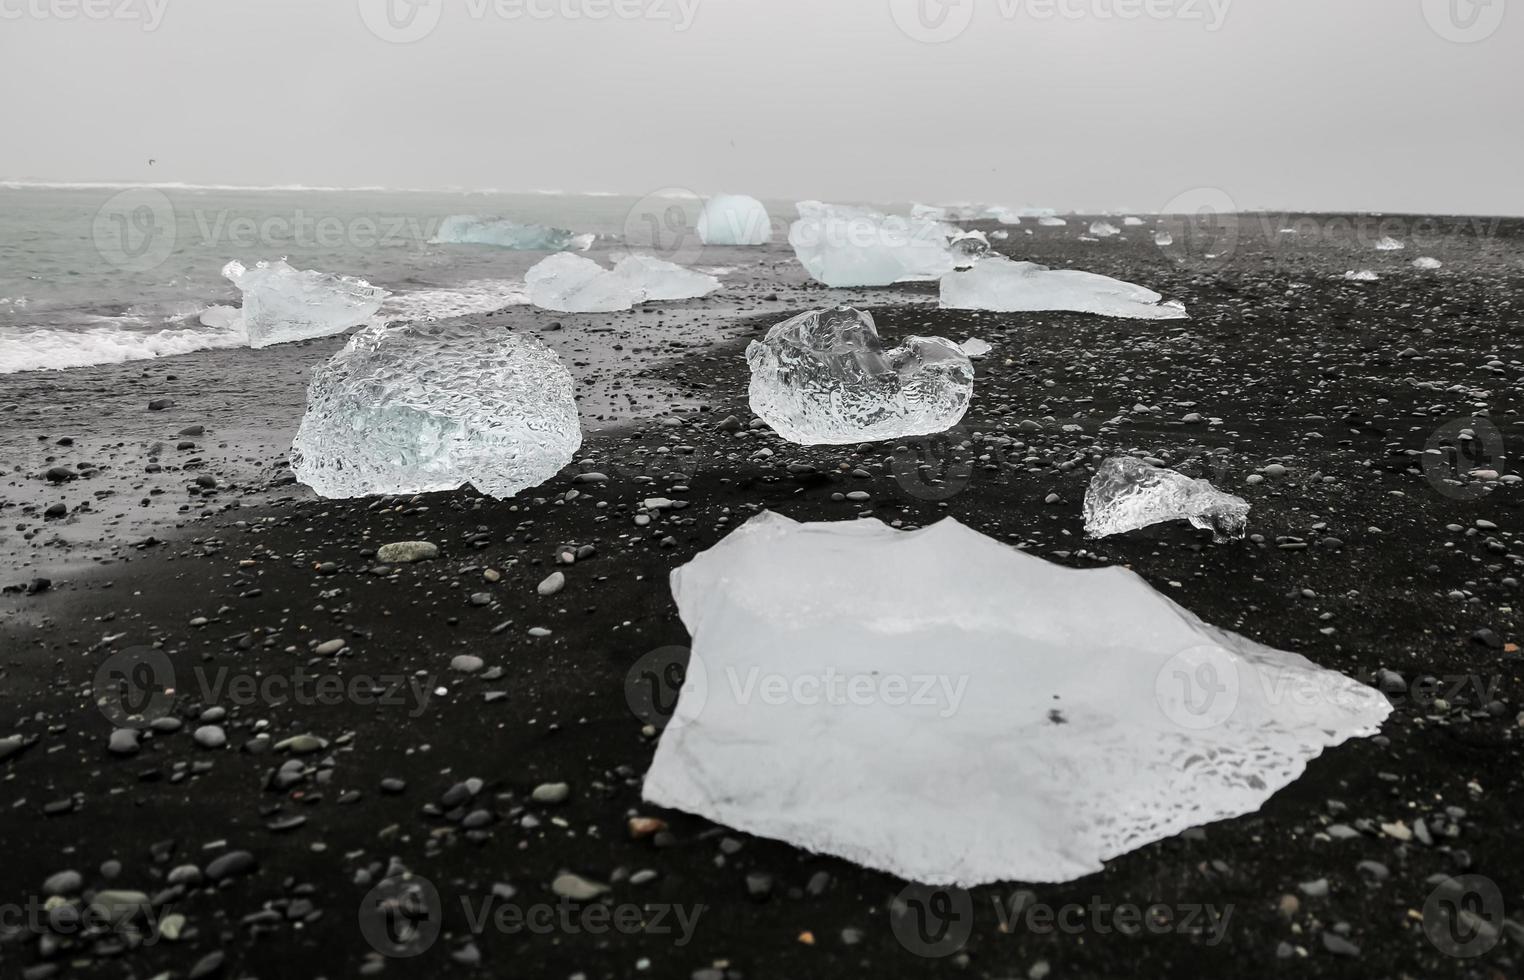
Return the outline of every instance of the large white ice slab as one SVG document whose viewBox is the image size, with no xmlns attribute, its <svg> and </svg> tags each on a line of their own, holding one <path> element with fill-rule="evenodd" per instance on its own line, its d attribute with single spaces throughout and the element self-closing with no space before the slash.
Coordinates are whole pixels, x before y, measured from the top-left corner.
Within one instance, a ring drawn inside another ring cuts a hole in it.
<svg viewBox="0 0 1524 980">
<path fill-rule="evenodd" d="M 313 373 L 305 413 L 292 446 L 291 465 L 297 478 L 327 498 L 452 490 L 469 482 L 483 493 L 502 498 L 545 482 L 570 463 L 582 440 L 571 376 L 555 352 L 534 338 L 492 326 L 455 320 L 412 322 L 388 328 L 377 325 L 357 333 L 343 350 Z"/>
<path fill-rule="evenodd" d="M 697 221 L 697 230 L 702 242 L 710 245 L 759 246 L 768 244 L 772 239 L 771 219 L 764 205 L 755 198 L 744 195 L 718 195 L 706 201 Z"/>
<path fill-rule="evenodd" d="M 797 256 L 812 277 L 830 287 L 881 286 L 897 282 L 935 279 L 956 268 L 955 258 L 948 244 L 962 232 L 956 227 L 922 215 L 890 215 L 867 208 L 825 204 L 815 201 L 798 202 L 799 217 L 790 228 L 789 240 Z"/>
<path fill-rule="evenodd" d="M 242 316 L 251 347 L 262 348 L 275 344 L 323 337 L 341 333 L 368 321 L 378 312 L 389 293 L 361 279 L 293 268 L 283 260 L 257 263 L 251 270 L 235 260 L 226 264 L 221 273 L 243 293 Z"/>
<path fill-rule="evenodd" d="M 672 573 L 672 591 L 694 646 L 680 698 L 644 782 L 645 800 L 923 883 L 969 887 L 995 881 L 1061 882 L 1102 870 L 1104 861 L 1198 825 L 1255 811 L 1327 747 L 1374 733 L 1392 709 L 1379 692 L 1306 660 L 1207 625 L 1123 568 L 1072 571 L 1010 548 L 951 520 L 915 532 L 898 532 L 875 520 L 806 525 L 766 512 Z"/>
<path fill-rule="evenodd" d="M 1053 270 L 1035 263 L 1014 261 L 998 254 L 991 254 L 966 271 L 952 271 L 941 279 L 940 305 L 944 308 L 1008 312 L 1073 311 L 1120 317 L 1148 319 L 1173 319 L 1188 317 L 1184 306 L 1176 302 L 1163 303 L 1160 294 L 1141 286 L 1100 275 L 1076 270 Z"/>
<path fill-rule="evenodd" d="M 763 340 L 751 342 L 746 353 L 751 372 L 749 394 L 751 409 L 785 439 L 805 445 L 846 444 L 930 434 L 950 429 L 966 414 L 973 389 L 974 367 L 960 346 L 943 338 L 909 337 L 899 348 L 885 349 L 871 314 L 848 307 L 808 312 L 773 326 Z"/>
</svg>

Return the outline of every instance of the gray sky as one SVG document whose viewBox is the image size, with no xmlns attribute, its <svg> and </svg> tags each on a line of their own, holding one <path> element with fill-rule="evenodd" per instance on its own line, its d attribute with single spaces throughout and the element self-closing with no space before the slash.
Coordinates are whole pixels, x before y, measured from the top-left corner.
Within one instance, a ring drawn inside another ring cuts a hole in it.
<svg viewBox="0 0 1524 980">
<path fill-rule="evenodd" d="M 1240 207 L 1524 214 L 1524 0 L 426 0 L 415 8 L 405 0 L 0 0 L 0 176 L 64 180 L 117 179 L 203 183 L 593 190 L 643 194 L 670 186 L 779 198 L 968 201 L 1075 208 L 1159 209 L 1214 187 Z"/>
</svg>

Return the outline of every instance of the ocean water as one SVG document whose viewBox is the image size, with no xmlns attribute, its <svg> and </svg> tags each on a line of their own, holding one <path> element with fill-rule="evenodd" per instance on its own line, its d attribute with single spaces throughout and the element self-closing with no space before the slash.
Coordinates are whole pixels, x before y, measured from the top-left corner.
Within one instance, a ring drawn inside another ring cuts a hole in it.
<svg viewBox="0 0 1524 980">
<path fill-rule="evenodd" d="M 361 277 L 393 293 L 381 315 L 397 319 L 463 315 L 526 302 L 522 275 L 546 254 L 479 245 L 430 244 L 444 218 L 456 214 L 490 215 L 598 235 L 592 254 L 631 245 L 659 246 L 655 252 L 682 262 L 690 209 L 669 207 L 662 199 L 601 195 L 469 193 L 320 189 L 254 189 L 201 187 L 45 186 L 0 183 L 0 373 L 66 368 L 163 356 L 244 343 L 241 332 L 208 308 L 240 305 L 239 292 L 219 272 L 231 258 L 247 264 L 284 257 L 292 266 Z M 776 215 L 792 214 L 791 205 L 769 205 Z"/>
</svg>

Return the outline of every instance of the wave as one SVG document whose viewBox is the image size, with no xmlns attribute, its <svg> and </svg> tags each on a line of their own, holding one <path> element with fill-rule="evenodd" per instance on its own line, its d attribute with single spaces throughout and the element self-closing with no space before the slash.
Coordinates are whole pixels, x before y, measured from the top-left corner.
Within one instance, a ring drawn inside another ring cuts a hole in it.
<svg viewBox="0 0 1524 980">
<path fill-rule="evenodd" d="M 42 370 L 53 370 L 149 359 L 201 350 L 245 346 L 249 342 L 239 319 L 217 327 L 186 323 L 149 330 L 131 328 L 146 322 L 139 316 L 91 318 L 97 325 L 77 329 L 41 328 L 13 328 L 0 330 L 0 374 Z"/>
</svg>

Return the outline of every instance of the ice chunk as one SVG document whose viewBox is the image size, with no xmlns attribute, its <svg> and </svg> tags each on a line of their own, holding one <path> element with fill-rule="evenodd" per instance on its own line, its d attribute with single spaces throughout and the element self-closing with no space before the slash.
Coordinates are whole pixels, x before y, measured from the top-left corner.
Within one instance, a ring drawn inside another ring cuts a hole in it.
<svg viewBox="0 0 1524 980">
<path fill-rule="evenodd" d="M 592 245 L 595 236 L 588 234 L 579 235 L 571 231 L 534 224 L 523 224 L 506 218 L 469 215 L 454 215 L 444 218 L 431 244 L 482 244 L 517 250 L 540 251 L 559 251 L 569 249 L 584 251 Z"/>
<path fill-rule="evenodd" d="M 1099 238 L 1104 238 L 1116 236 L 1120 234 L 1120 229 L 1109 223 L 1104 221 L 1098 221 L 1091 224 L 1089 228 L 1090 235 Z"/>
<path fill-rule="evenodd" d="M 1174 244 L 1173 236 L 1170 232 L 1161 230 L 1156 232 L 1154 236 L 1155 244 L 1160 247 L 1168 247 Z"/>
<path fill-rule="evenodd" d="M 468 482 L 487 495 L 507 497 L 548 480 L 571 461 L 582 440 L 571 376 L 554 352 L 534 338 L 487 325 L 453 320 L 405 323 L 388 329 L 376 324 L 356 334 L 345 348 L 316 370 L 309 387 L 306 410 L 291 449 L 291 466 L 298 479 L 326 498 L 452 490 Z"/>
<path fill-rule="evenodd" d="M 701 242 L 711 245 L 752 246 L 766 245 L 772 241 L 771 219 L 764 205 L 755 198 L 744 195 L 717 195 L 706 202 L 698 218 L 697 229 Z"/>
<path fill-rule="evenodd" d="M 1417 269 L 1424 270 L 1436 270 L 1442 268 L 1443 264 L 1441 261 L 1431 257 L 1421 257 L 1416 259 L 1412 262 L 1412 266 Z"/>
<path fill-rule="evenodd" d="M 223 268 L 222 275 L 234 283 L 243 295 L 242 315 L 252 348 L 261 348 L 280 343 L 323 337 L 340 333 L 366 322 L 378 312 L 388 292 L 361 279 L 292 268 L 283 260 L 260 262 L 250 270 L 234 259 Z"/>
<path fill-rule="evenodd" d="M 672 301 L 700 298 L 720 288 L 721 282 L 714 276 L 690 270 L 670 262 L 643 255 L 631 255 L 621 259 L 613 269 L 612 275 L 637 285 L 643 295 L 642 301 Z"/>
<path fill-rule="evenodd" d="M 1404 243 L 1389 236 L 1384 236 L 1376 242 L 1374 246 L 1377 251 L 1396 251 L 1403 250 L 1407 247 Z"/>
<path fill-rule="evenodd" d="M 957 344 L 942 338 L 908 337 L 901 347 L 885 350 L 871 315 L 846 306 L 831 310 L 807 312 L 771 327 L 764 340 L 751 342 L 746 353 L 751 372 L 750 408 L 784 438 L 803 445 L 846 444 L 932 434 L 953 427 L 966 413 L 973 390 L 974 368 Z"/>
<path fill-rule="evenodd" d="M 982 232 L 972 231 L 961 234 L 952 239 L 949 245 L 956 268 L 968 268 L 990 252 L 989 238 Z"/>
<path fill-rule="evenodd" d="M 242 320 L 242 312 L 239 308 L 223 305 L 211 305 L 199 313 L 198 320 L 203 326 L 223 330 L 245 330 Z"/>
<path fill-rule="evenodd" d="M 1039 225 L 1047 227 L 1059 227 L 1066 226 L 1068 222 L 1064 219 L 1053 215 L 1045 215 L 1038 218 Z"/>
<path fill-rule="evenodd" d="M 941 284 L 941 307 L 951 309 L 967 309 L 1009 312 L 1028 311 L 1072 311 L 1141 319 L 1170 319 L 1188 317 L 1180 303 L 1161 303 L 1161 295 L 1143 287 L 1096 274 L 1074 270 L 1053 270 L 1028 262 L 1017 262 L 993 253 L 968 271 L 955 271 L 943 277 Z"/>
<path fill-rule="evenodd" d="M 1370 282 L 1379 281 L 1380 277 L 1377 273 L 1371 270 L 1361 270 L 1359 271 L 1349 271 L 1344 274 L 1344 279 L 1348 281 L 1357 282 Z"/>
<path fill-rule="evenodd" d="M 978 358 L 988 355 L 993 349 L 989 343 L 981 339 L 970 337 L 960 345 L 960 349 L 970 358 Z"/>
<path fill-rule="evenodd" d="M 1219 543 L 1244 536 L 1250 505 L 1241 498 L 1219 491 L 1207 481 L 1192 478 L 1172 470 L 1155 467 L 1136 458 L 1123 456 L 1107 459 L 1100 465 L 1087 490 L 1084 502 L 1085 530 L 1091 537 L 1102 538 L 1176 520 L 1187 520 L 1198 529 L 1211 530 Z"/>
<path fill-rule="evenodd" d="M 621 260 L 613 270 L 607 270 L 593 260 L 563 252 L 546 258 L 527 272 L 525 278 L 532 304 L 541 308 L 563 312 L 586 313 L 623 311 L 645 301 L 665 301 L 701 297 L 719 288 L 719 279 L 647 256 L 629 256 Z"/>
<path fill-rule="evenodd" d="M 1124 226 L 1133 227 L 1142 226 L 1145 222 L 1141 219 L 1134 216 L 1128 216 L 1123 219 Z"/>
<path fill-rule="evenodd" d="M 1103 862 L 1196 826 L 1254 812 L 1327 748 L 1376 733 L 1392 707 L 1377 691 L 1303 658 L 1207 625 L 1126 569 L 1071 570 L 1016 550 L 951 520 L 914 532 L 897 532 L 874 519 L 806 525 L 766 512 L 672 573 L 672 594 L 694 640 L 681 691 L 643 786 L 646 801 L 927 884 L 970 887 L 996 881 L 1065 882 L 1103 869 Z"/>
<path fill-rule="evenodd" d="M 790 228 L 789 241 L 800 261 L 813 278 L 831 287 L 882 286 L 897 282 L 935 279 L 956 267 L 948 243 L 962 232 L 955 227 L 923 216 L 888 215 L 871 209 L 823 204 L 814 200 L 797 203 L 799 218 Z"/>
</svg>

